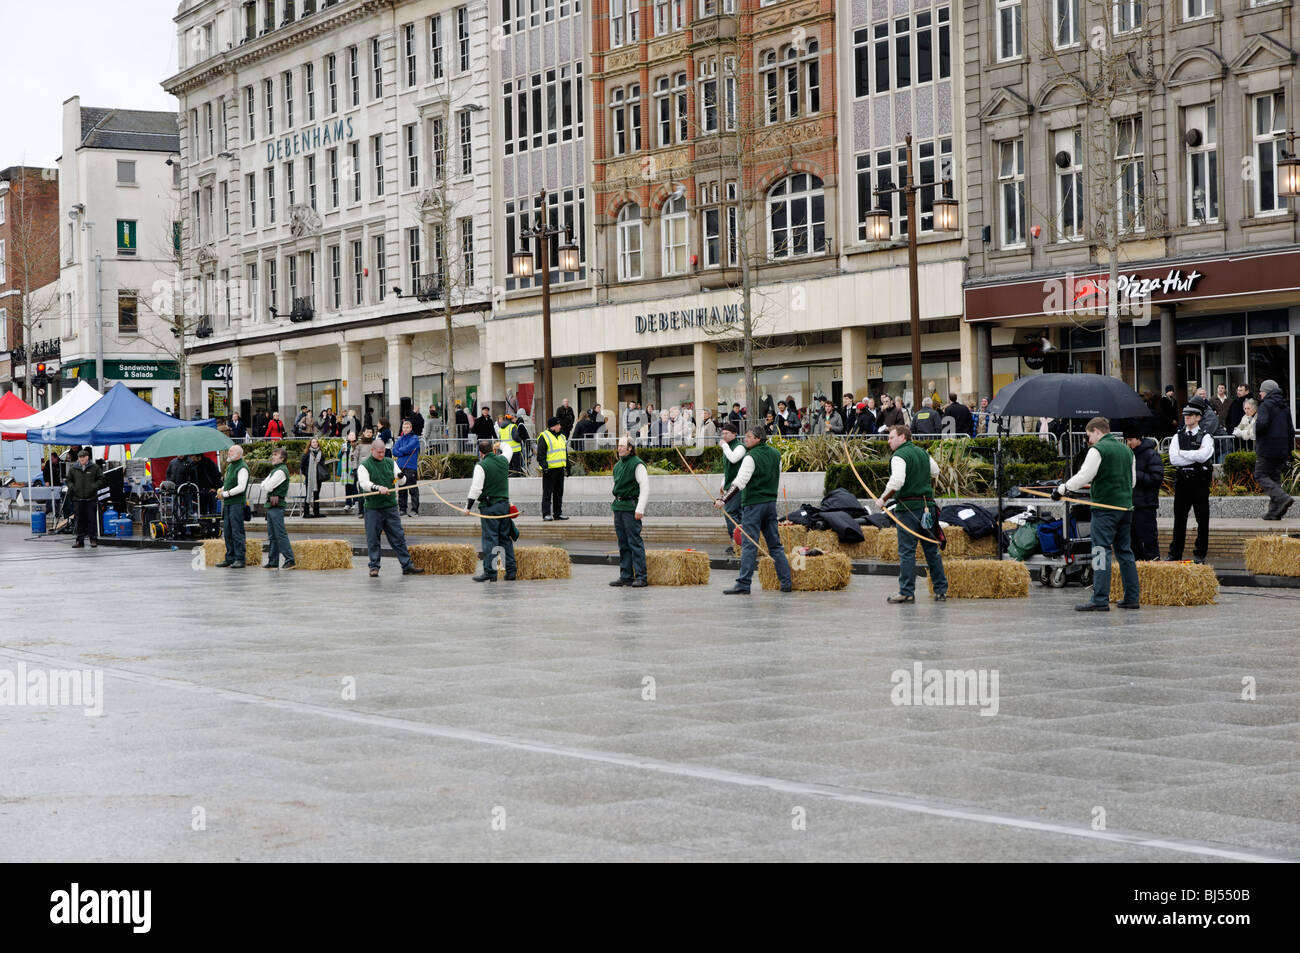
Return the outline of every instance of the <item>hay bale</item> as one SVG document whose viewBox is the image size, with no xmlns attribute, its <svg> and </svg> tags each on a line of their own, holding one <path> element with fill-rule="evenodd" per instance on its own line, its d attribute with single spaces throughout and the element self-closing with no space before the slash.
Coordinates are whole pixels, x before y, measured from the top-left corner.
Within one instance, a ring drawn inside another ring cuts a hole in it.
<svg viewBox="0 0 1300 953">
<path fill-rule="evenodd" d="M 710 575 L 709 555 L 696 551 L 652 550 L 646 552 L 647 580 L 650 586 L 683 586 L 708 584 Z"/>
<path fill-rule="evenodd" d="M 972 539 L 963 527 L 952 526 L 945 528 L 947 544 L 943 552 L 944 559 L 974 559 L 997 558 L 997 538 L 995 532 L 977 540 Z"/>
<path fill-rule="evenodd" d="M 1155 562 L 1142 561 L 1137 563 L 1141 605 L 1176 606 L 1208 605 L 1215 603 L 1218 591 L 1218 579 L 1212 567 L 1204 564 Z M 1112 572 L 1110 598 L 1114 603 L 1123 599 L 1123 587 L 1118 564 L 1112 561 Z"/>
<path fill-rule="evenodd" d="M 1028 598 L 1031 579 L 1027 568 L 1022 562 L 991 559 L 960 558 L 950 562 L 945 558 L 944 569 L 948 584 L 947 597 L 952 598 L 993 599 Z M 932 595 L 934 591 L 933 579 L 926 578 Z"/>
<path fill-rule="evenodd" d="M 410 545 L 408 549 L 414 565 L 429 574 L 444 575 L 473 574 L 476 570 L 478 555 L 473 546 L 468 544 L 435 543 Z"/>
<path fill-rule="evenodd" d="M 224 539 L 209 539 L 202 542 L 206 567 L 214 567 L 225 559 L 226 545 Z M 245 560 L 247 566 L 261 566 L 263 558 L 263 541 L 246 534 L 245 545 Z"/>
<path fill-rule="evenodd" d="M 1246 569 L 1251 573 L 1295 577 L 1300 576 L 1300 539 L 1282 535 L 1271 535 L 1267 536 L 1257 536 L 1246 541 L 1244 548 Z"/>
<path fill-rule="evenodd" d="M 851 564 L 848 557 L 839 553 L 829 553 L 818 556 L 802 556 L 798 554 L 787 554 L 790 561 L 793 589 L 800 591 L 832 591 L 846 588 L 851 578 Z M 773 558 L 763 556 L 758 563 L 758 575 L 763 590 L 779 590 L 780 586 Z"/>
<path fill-rule="evenodd" d="M 300 570 L 321 570 L 352 569 L 352 547 L 347 541 L 332 539 L 301 539 L 293 542 L 296 568 Z"/>
<path fill-rule="evenodd" d="M 894 526 L 879 529 L 876 537 L 875 558 L 880 561 L 889 562 L 899 562 L 898 539 L 898 529 Z"/>
<path fill-rule="evenodd" d="M 516 547 L 514 551 L 517 567 L 517 576 L 518 580 L 566 579 L 571 577 L 571 566 L 568 552 L 564 548 L 554 547 Z M 504 564 L 498 572 L 499 578 L 504 577 Z"/>
</svg>

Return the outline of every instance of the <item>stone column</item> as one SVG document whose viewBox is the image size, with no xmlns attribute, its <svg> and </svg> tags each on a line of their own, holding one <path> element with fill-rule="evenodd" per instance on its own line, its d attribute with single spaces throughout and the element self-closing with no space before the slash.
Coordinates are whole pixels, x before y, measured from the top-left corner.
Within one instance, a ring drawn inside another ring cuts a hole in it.
<svg viewBox="0 0 1300 953">
<path fill-rule="evenodd" d="M 991 326 L 987 323 L 980 323 L 975 326 L 974 331 L 977 358 L 975 379 L 978 385 L 976 399 L 984 397 L 993 398 L 993 366 L 991 350 Z"/>
<path fill-rule="evenodd" d="M 400 397 L 410 389 L 412 377 L 411 370 L 411 353 L 412 335 L 393 335 L 386 337 L 388 390 L 386 395 L 388 403 L 388 417 L 393 434 L 400 432 L 401 410 Z"/>
<path fill-rule="evenodd" d="M 978 406 L 977 382 L 979 361 L 977 335 L 975 327 L 962 319 L 959 324 L 959 337 L 961 386 L 958 390 L 958 398 L 963 402 L 971 402 Z"/>
<path fill-rule="evenodd" d="M 618 396 L 618 364 L 616 352 L 598 352 L 595 356 L 596 402 L 600 404 L 606 419 L 607 432 L 612 436 L 622 435 L 622 412 Z M 696 371 L 697 389 L 699 378 L 699 345 L 696 345 Z"/>
<path fill-rule="evenodd" d="M 853 394 L 856 402 L 862 400 L 867 395 L 868 379 L 867 365 L 868 353 L 868 329 L 864 327 L 847 327 L 841 329 L 842 367 L 842 389 L 845 394 Z"/>
<path fill-rule="evenodd" d="M 694 419 L 697 426 L 701 418 L 701 411 L 707 409 L 711 416 L 717 413 L 718 375 L 717 346 L 713 341 L 695 342 L 693 349 L 694 393 L 695 408 Z M 617 358 L 611 352 L 610 358 Z M 615 372 L 618 365 L 615 360 Z"/>
<path fill-rule="evenodd" d="M 506 371 L 504 362 L 487 362 L 486 367 L 488 372 L 480 377 L 487 384 L 486 397 L 480 394 L 480 405 L 486 400 L 491 409 L 494 420 L 504 410 L 506 394 Z"/>
<path fill-rule="evenodd" d="M 1172 304 L 1162 304 L 1159 309 L 1160 335 L 1160 367 L 1161 379 L 1158 385 L 1162 394 L 1165 386 L 1174 384 L 1176 394 L 1182 393 L 1182 387 L 1177 380 L 1177 355 L 1175 329 L 1175 320 L 1176 306 Z"/>
<path fill-rule="evenodd" d="M 287 435 L 292 436 L 293 424 L 298 412 L 297 395 L 297 351 L 279 351 L 277 355 L 277 382 L 279 410 Z"/>
<path fill-rule="evenodd" d="M 209 416 L 207 409 L 203 404 L 204 388 L 202 377 L 203 364 L 191 364 L 187 375 L 185 400 L 189 417 L 193 417 L 195 409 L 200 412 L 200 416 L 205 417 Z M 161 408 L 171 408 L 172 402 L 170 395 L 164 396 L 161 388 L 157 388 L 155 393 L 154 406 Z M 176 387 L 182 386 L 179 380 Z"/>
<path fill-rule="evenodd" d="M 364 396 L 361 347 L 360 342 L 344 342 L 339 345 L 341 395 L 340 418 L 349 407 L 355 412 L 359 421 L 364 418 Z"/>
<path fill-rule="evenodd" d="M 239 411 L 243 417 L 241 400 L 252 398 L 248 385 L 252 371 L 252 359 L 247 357 L 232 356 L 230 363 L 230 386 L 229 390 L 231 411 Z M 243 421 L 251 428 L 251 419 Z"/>
</svg>

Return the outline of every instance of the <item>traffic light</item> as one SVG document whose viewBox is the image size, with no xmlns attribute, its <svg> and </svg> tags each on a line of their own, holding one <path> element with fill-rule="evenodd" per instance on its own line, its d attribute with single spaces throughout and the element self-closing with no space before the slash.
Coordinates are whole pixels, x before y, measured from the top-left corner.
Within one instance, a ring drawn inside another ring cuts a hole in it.
<svg viewBox="0 0 1300 953">
<path fill-rule="evenodd" d="M 49 383 L 49 379 L 47 375 L 47 365 L 44 363 L 38 363 L 36 366 L 36 373 L 34 379 L 34 383 L 38 386 L 44 386 Z"/>
</svg>

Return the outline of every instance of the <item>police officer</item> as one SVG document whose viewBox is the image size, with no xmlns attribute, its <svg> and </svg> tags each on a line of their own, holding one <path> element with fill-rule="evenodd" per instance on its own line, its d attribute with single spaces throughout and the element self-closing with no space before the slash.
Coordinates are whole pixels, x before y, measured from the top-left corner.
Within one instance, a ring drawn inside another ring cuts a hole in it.
<svg viewBox="0 0 1300 953">
<path fill-rule="evenodd" d="M 1213 437 L 1200 426 L 1202 415 L 1199 405 L 1189 403 L 1183 409 L 1184 424 L 1175 434 L 1169 448 L 1170 463 L 1176 468 L 1174 509 L 1174 525 L 1170 551 L 1166 561 L 1178 561 L 1182 560 L 1189 511 L 1196 513 L 1197 533 L 1193 552 L 1195 564 L 1204 563 L 1208 549 L 1209 513 L 1209 493 L 1212 480 L 1214 447 Z"/>
<path fill-rule="evenodd" d="M 567 456 L 567 441 L 563 432 L 563 422 L 557 415 L 548 419 L 548 429 L 542 432 L 539 442 L 539 463 L 542 475 L 542 497 L 541 508 L 543 521 L 568 520 L 566 516 L 561 515 L 565 477 L 568 463 Z"/>
<path fill-rule="evenodd" d="M 931 397 L 922 398 L 920 409 L 915 412 L 911 426 L 912 430 L 915 434 L 933 435 L 941 433 L 941 423 L 940 414 L 933 409 Z"/>
<path fill-rule="evenodd" d="M 742 508 L 742 552 L 739 576 L 731 588 L 724 590 L 724 594 L 748 594 L 758 559 L 757 539 L 760 533 L 766 541 L 770 555 L 773 559 L 782 592 L 790 592 L 792 588 L 791 570 L 780 538 L 775 504 L 781 475 L 780 453 L 766 442 L 766 430 L 760 425 L 748 429 L 744 436 L 746 453 L 726 495 L 714 505 L 721 510 L 731 498 L 740 495 Z"/>
<path fill-rule="evenodd" d="M 617 443 L 618 460 L 613 471 L 613 500 L 611 506 L 614 516 L 620 559 L 620 577 L 609 584 L 614 587 L 628 586 L 638 588 L 648 586 L 645 550 L 641 535 L 642 521 L 648 496 L 648 475 L 645 465 L 637 456 L 630 437 L 624 434 Z"/>
<path fill-rule="evenodd" d="M 721 437 L 721 447 L 724 458 L 723 480 L 720 495 L 725 495 L 738 473 L 743 459 L 747 451 L 744 443 L 737 434 L 736 425 L 728 419 L 724 419 L 719 432 Z M 728 538 L 734 545 L 736 528 L 740 526 L 742 517 L 741 494 L 735 494 L 728 499 L 723 509 L 724 515 L 724 527 Z M 728 548 L 729 553 L 734 554 L 740 551 L 733 545 Z"/>
<path fill-rule="evenodd" d="M 243 453 L 242 447 L 236 443 L 227 450 L 228 463 L 222 489 L 217 492 L 222 501 L 222 524 L 226 547 L 224 560 L 215 565 L 219 568 L 245 568 L 245 537 L 244 514 L 249 475 L 248 467 L 242 459 Z"/>
<path fill-rule="evenodd" d="M 480 440 L 478 444 L 479 459 L 474 468 L 466 509 L 472 509 L 475 502 L 479 502 L 480 513 L 485 516 L 504 516 L 510 513 L 509 490 L 509 464 L 506 457 L 495 452 L 493 440 Z M 501 553 L 504 558 L 507 582 L 515 580 L 517 572 L 513 543 L 513 521 L 509 519 L 481 519 L 481 552 L 484 570 L 473 578 L 476 582 L 497 581 L 496 554 Z"/>
<path fill-rule="evenodd" d="M 498 418 L 498 435 L 503 448 L 509 451 L 506 455 L 509 475 L 524 475 L 524 459 L 522 445 L 517 436 L 518 427 L 511 414 L 505 413 Z"/>
<path fill-rule="evenodd" d="M 1092 508 L 1090 533 L 1093 546 L 1093 596 L 1091 601 L 1076 605 L 1076 611 L 1109 611 L 1112 551 L 1119 563 L 1125 598 L 1117 604 L 1124 609 L 1139 609 L 1139 579 L 1131 543 L 1134 497 L 1133 490 L 1137 480 L 1136 459 L 1132 449 L 1116 434 L 1111 433 L 1109 421 L 1103 417 L 1093 417 L 1085 427 L 1090 447 L 1078 472 L 1053 493 L 1053 498 L 1090 486 L 1090 501 L 1124 510 Z"/>
<path fill-rule="evenodd" d="M 912 432 L 908 425 L 898 424 L 890 427 L 888 442 L 893 453 L 890 462 L 890 477 L 881 498 L 882 504 L 897 494 L 894 516 L 903 524 L 897 528 L 900 591 L 886 600 L 893 604 L 915 603 L 915 552 L 918 540 L 914 533 L 935 542 L 921 542 L 937 601 L 945 601 L 948 587 L 935 531 L 937 525 L 927 518 L 927 510 L 934 502 L 931 478 L 939 474 L 938 466 L 926 450 L 911 441 Z"/>
</svg>

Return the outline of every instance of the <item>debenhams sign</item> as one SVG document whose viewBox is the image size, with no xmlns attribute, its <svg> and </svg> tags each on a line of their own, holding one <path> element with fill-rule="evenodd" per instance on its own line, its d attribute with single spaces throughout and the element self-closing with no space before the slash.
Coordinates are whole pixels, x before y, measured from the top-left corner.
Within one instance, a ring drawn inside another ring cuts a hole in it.
<svg viewBox="0 0 1300 953">
<path fill-rule="evenodd" d="M 635 325 L 637 334 L 648 334 L 694 328 L 719 327 L 736 323 L 739 319 L 739 305 L 728 305 L 721 307 L 703 307 L 635 315 Z"/>
<path fill-rule="evenodd" d="M 314 127 L 281 137 L 266 146 L 268 163 L 291 159 L 295 156 L 312 152 L 321 147 L 337 144 L 353 137 L 352 118 L 348 118 L 325 122 Z"/>
</svg>

